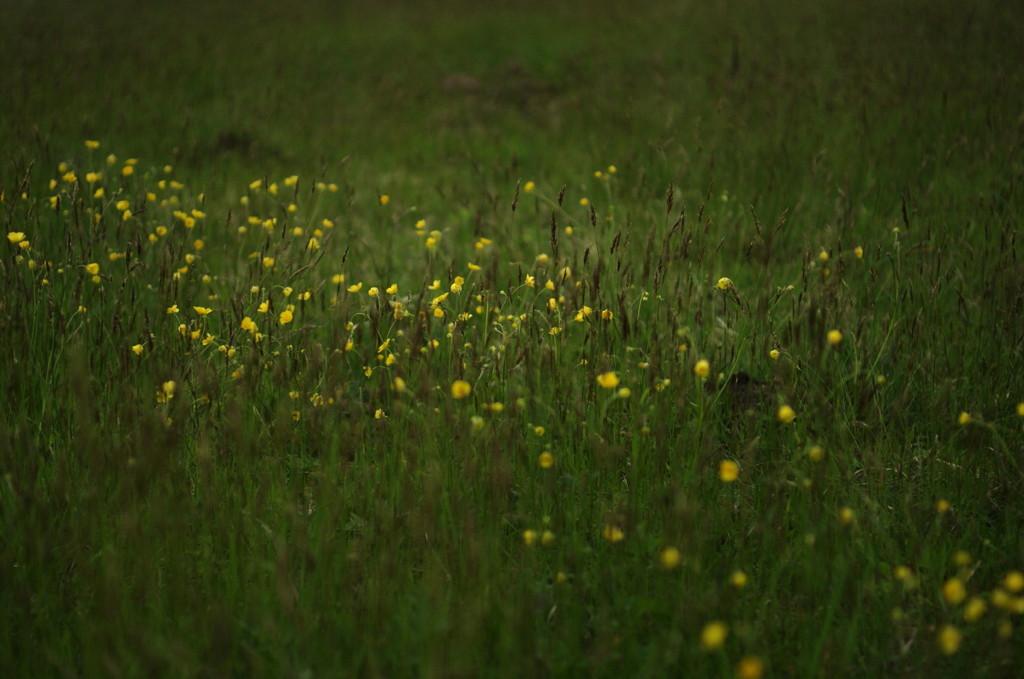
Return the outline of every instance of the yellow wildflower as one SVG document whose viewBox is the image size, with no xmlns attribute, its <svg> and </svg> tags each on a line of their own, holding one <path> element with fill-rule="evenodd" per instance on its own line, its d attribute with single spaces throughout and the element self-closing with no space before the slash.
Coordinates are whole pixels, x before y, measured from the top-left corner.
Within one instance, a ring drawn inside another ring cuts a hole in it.
<svg viewBox="0 0 1024 679">
<path fill-rule="evenodd" d="M 602 537 L 609 542 L 614 543 L 620 542 L 624 539 L 625 535 L 624 531 L 619 527 L 613 524 L 605 524 L 602 530 Z"/>
<path fill-rule="evenodd" d="M 463 399 L 470 395 L 472 388 L 471 384 L 464 380 L 455 380 L 451 386 L 451 393 L 453 398 L 457 400 Z"/>
<path fill-rule="evenodd" d="M 667 570 L 675 569 L 681 563 L 681 554 L 677 548 L 670 546 L 662 550 L 659 560 L 662 567 Z"/>
<path fill-rule="evenodd" d="M 701 633 L 701 646 L 707 651 L 713 651 L 721 647 L 725 641 L 728 635 L 728 628 L 726 624 L 720 621 L 712 621 L 705 625 Z"/>
<path fill-rule="evenodd" d="M 737 665 L 736 672 L 738 679 L 761 679 L 764 672 L 764 663 L 758 656 L 744 656 Z"/>
<path fill-rule="evenodd" d="M 938 643 L 944 655 L 954 655 L 958 650 L 962 641 L 962 633 L 953 625 L 947 624 L 942 627 L 938 634 Z"/>
<path fill-rule="evenodd" d="M 946 602 L 952 605 L 957 605 L 965 600 L 967 593 L 964 583 L 958 577 L 954 577 L 947 580 L 944 584 L 942 590 L 943 596 Z"/>
</svg>

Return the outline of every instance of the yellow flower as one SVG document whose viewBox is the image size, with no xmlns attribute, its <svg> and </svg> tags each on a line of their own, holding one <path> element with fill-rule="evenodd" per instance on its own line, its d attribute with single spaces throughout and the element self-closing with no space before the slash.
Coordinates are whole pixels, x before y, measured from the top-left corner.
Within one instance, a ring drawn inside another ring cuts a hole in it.
<svg viewBox="0 0 1024 679">
<path fill-rule="evenodd" d="M 539 437 L 544 436 L 545 432 L 546 434 L 546 429 L 542 426 L 535 426 L 534 429 L 534 433 Z"/>
<path fill-rule="evenodd" d="M 936 502 L 935 507 L 937 513 L 942 514 L 947 512 L 951 509 L 951 505 L 947 500 L 939 498 Z"/>
<path fill-rule="evenodd" d="M 1004 585 L 1005 589 L 1014 594 L 1021 592 L 1024 588 L 1024 574 L 1019 571 L 1012 571 L 1007 573 L 1004 579 Z"/>
<path fill-rule="evenodd" d="M 606 372 L 597 376 L 596 380 L 600 386 L 606 389 L 612 389 L 618 386 L 620 380 L 615 372 Z"/>
<path fill-rule="evenodd" d="M 85 269 L 88 274 L 92 275 L 96 275 L 100 272 L 100 267 L 98 263 L 93 262 L 86 265 Z"/>
<path fill-rule="evenodd" d="M 274 257 L 267 256 L 262 259 L 262 263 L 265 268 L 272 268 L 275 264 L 276 261 Z"/>
<path fill-rule="evenodd" d="M 736 672 L 738 679 L 761 679 L 764 672 L 764 663 L 758 656 L 744 656 L 737 665 Z"/>
<path fill-rule="evenodd" d="M 539 466 L 543 469 L 550 469 L 554 464 L 554 457 L 549 451 L 543 451 L 538 457 L 538 462 Z"/>
<path fill-rule="evenodd" d="M 663 549 L 660 555 L 660 565 L 667 570 L 671 570 L 677 567 L 681 561 L 681 554 L 677 548 L 669 546 Z"/>
<path fill-rule="evenodd" d="M 830 345 L 835 346 L 839 344 L 842 341 L 843 337 L 842 333 L 836 329 L 832 329 L 827 334 L 827 340 Z"/>
<path fill-rule="evenodd" d="M 938 634 L 938 643 L 944 655 L 954 655 L 958 650 L 962 641 L 962 634 L 954 625 L 947 624 L 942 627 Z"/>
<path fill-rule="evenodd" d="M 917 580 L 912 570 L 903 564 L 894 568 L 893 575 L 895 579 L 903 583 L 904 587 L 911 589 L 915 588 L 917 585 Z"/>
<path fill-rule="evenodd" d="M 172 305 L 166 309 L 166 313 L 169 314 L 174 314 L 179 312 L 179 307 L 175 304 Z"/>
<path fill-rule="evenodd" d="M 193 309 L 198 315 L 203 316 L 210 314 L 213 310 L 210 308 L 198 306 L 194 306 Z"/>
<path fill-rule="evenodd" d="M 730 576 L 729 583 L 737 589 L 741 589 L 745 587 L 748 581 L 747 575 L 742 570 L 735 570 Z"/>
<path fill-rule="evenodd" d="M 735 461 L 729 460 L 723 460 L 719 466 L 719 478 L 724 482 L 730 483 L 738 480 L 739 466 Z"/>
<path fill-rule="evenodd" d="M 778 360 L 780 356 L 780 352 L 776 349 L 772 349 L 769 353 L 770 358 L 774 360 Z"/>
<path fill-rule="evenodd" d="M 386 194 L 383 194 L 379 195 L 379 203 L 382 205 L 387 205 L 390 201 L 390 196 Z"/>
<path fill-rule="evenodd" d="M 817 462 L 821 461 L 824 457 L 824 450 L 821 446 L 817 445 L 813 445 L 808 448 L 807 452 L 808 458 L 812 461 Z"/>
<path fill-rule="evenodd" d="M 580 198 L 579 203 L 582 206 L 588 206 L 590 203 L 589 199 L 584 197 L 585 198 Z"/>
<path fill-rule="evenodd" d="M 733 288 L 734 286 L 733 282 L 727 277 L 721 277 L 717 282 L 717 287 L 722 290 L 727 290 Z"/>
<path fill-rule="evenodd" d="M 621 387 L 617 392 L 618 398 L 622 399 L 626 399 L 630 398 L 631 394 L 631 390 L 627 387 Z"/>
<path fill-rule="evenodd" d="M 953 605 L 957 605 L 963 602 L 966 597 L 966 589 L 964 584 L 958 577 L 954 577 L 947 580 L 944 584 L 942 590 L 943 596 L 947 603 Z"/>
<path fill-rule="evenodd" d="M 407 387 L 406 382 L 400 377 L 395 377 L 393 380 L 393 389 L 397 392 L 404 392 Z"/>
<path fill-rule="evenodd" d="M 848 506 L 844 506 L 839 509 L 837 516 L 840 523 L 845 526 L 853 523 L 856 517 L 854 510 Z"/>
<path fill-rule="evenodd" d="M 523 189 L 525 193 L 532 193 L 535 189 L 535 182 L 531 181 L 528 181 L 524 184 Z"/>
<path fill-rule="evenodd" d="M 523 531 L 522 536 L 523 541 L 526 546 L 531 547 L 536 543 L 538 536 L 537 531 L 532 529 L 528 529 Z"/>
<path fill-rule="evenodd" d="M 701 633 L 701 646 L 707 651 L 713 651 L 721 647 L 728 635 L 728 628 L 726 624 L 720 621 L 712 621 L 705 625 Z"/>
<path fill-rule="evenodd" d="M 608 321 L 613 319 L 614 315 L 612 311 L 608 309 L 601 310 L 601 316 L 602 320 Z"/>
<path fill-rule="evenodd" d="M 101 142 L 94 140 L 85 140 L 84 144 L 87 149 L 92 150 L 99 148 Z"/>
<path fill-rule="evenodd" d="M 983 616 L 987 609 L 987 605 L 984 600 L 979 597 L 972 597 L 967 603 L 964 608 L 964 618 L 966 622 L 975 622 Z"/>
<path fill-rule="evenodd" d="M 970 423 L 972 418 L 970 414 L 966 411 L 962 411 L 958 416 L 957 421 L 959 425 L 964 426 Z"/>
<path fill-rule="evenodd" d="M 861 246 L 857 246 L 854 250 L 855 258 L 859 259 L 863 258 L 864 251 L 862 247 Z"/>
<path fill-rule="evenodd" d="M 293 311 L 286 309 L 279 314 L 279 324 L 283 325 L 290 323 L 293 319 Z"/>
<path fill-rule="evenodd" d="M 10 243 L 17 244 L 24 240 L 25 236 L 24 232 L 8 232 L 7 237 Z"/>
<path fill-rule="evenodd" d="M 602 531 L 602 537 L 606 540 L 612 543 L 616 543 L 622 541 L 625 536 L 624 530 L 613 524 L 605 524 Z"/>
<path fill-rule="evenodd" d="M 548 546 L 552 545 L 555 541 L 555 534 L 550 530 L 544 530 L 541 536 L 541 542 L 543 546 Z"/>
<path fill-rule="evenodd" d="M 399 289 L 397 284 L 393 284 L 386 288 L 385 292 L 390 295 L 394 295 L 397 294 L 398 290 Z"/>
<path fill-rule="evenodd" d="M 251 333 L 255 333 L 258 329 L 257 324 L 249 317 L 247 316 L 242 319 L 241 325 L 241 329 L 247 331 Z"/>
<path fill-rule="evenodd" d="M 131 349 L 136 355 L 140 355 L 144 352 L 144 348 L 142 344 L 136 344 L 131 347 Z"/>
<path fill-rule="evenodd" d="M 457 400 L 463 399 L 470 395 L 472 388 L 471 384 L 464 380 L 455 380 L 451 386 L 451 393 L 453 398 Z"/>
<path fill-rule="evenodd" d="M 706 379 L 710 372 L 710 365 L 708 361 L 703 358 L 695 363 L 693 370 L 694 374 L 702 379 Z"/>
<path fill-rule="evenodd" d="M 170 380 L 163 383 L 161 388 L 164 395 L 167 399 L 173 398 L 177 386 L 175 381 Z"/>
<path fill-rule="evenodd" d="M 1017 404 L 1016 409 L 1017 416 L 1024 417 L 1024 402 L 1021 402 Z"/>
<path fill-rule="evenodd" d="M 779 421 L 787 424 L 792 423 L 796 416 L 796 413 L 793 408 L 788 405 L 782 405 L 777 412 L 777 417 Z"/>
</svg>

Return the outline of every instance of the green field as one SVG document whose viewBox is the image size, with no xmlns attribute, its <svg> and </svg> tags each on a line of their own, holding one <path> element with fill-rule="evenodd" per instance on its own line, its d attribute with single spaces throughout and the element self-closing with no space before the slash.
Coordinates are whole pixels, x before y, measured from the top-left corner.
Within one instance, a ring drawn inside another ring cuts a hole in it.
<svg viewBox="0 0 1024 679">
<path fill-rule="evenodd" d="M 1024 672 L 1024 231 L 1024 9 L 1020 2 L 907 1 L 566 3 L 374 2 L 81 2 L 12 0 L 0 20 L 0 221 L 0 328 L 0 675 L 7 677 L 379 676 L 1014 677 Z"/>
</svg>

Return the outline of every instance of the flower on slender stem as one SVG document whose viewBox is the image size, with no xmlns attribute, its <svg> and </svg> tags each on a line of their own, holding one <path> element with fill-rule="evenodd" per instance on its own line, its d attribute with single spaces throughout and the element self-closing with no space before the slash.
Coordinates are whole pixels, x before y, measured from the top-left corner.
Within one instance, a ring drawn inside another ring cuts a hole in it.
<svg viewBox="0 0 1024 679">
<path fill-rule="evenodd" d="M 714 651 L 721 647 L 725 641 L 728 635 L 728 626 L 724 623 L 720 621 L 712 621 L 705 625 L 701 633 L 701 646 L 707 651 Z"/>
<path fill-rule="evenodd" d="M 719 477 L 723 482 L 730 483 L 736 481 L 738 478 L 740 467 L 734 460 L 723 460 L 719 466 Z"/>
<path fill-rule="evenodd" d="M 472 388 L 469 382 L 462 380 L 455 380 L 451 386 L 451 393 L 453 398 L 457 400 L 463 399 L 470 395 Z"/>
</svg>

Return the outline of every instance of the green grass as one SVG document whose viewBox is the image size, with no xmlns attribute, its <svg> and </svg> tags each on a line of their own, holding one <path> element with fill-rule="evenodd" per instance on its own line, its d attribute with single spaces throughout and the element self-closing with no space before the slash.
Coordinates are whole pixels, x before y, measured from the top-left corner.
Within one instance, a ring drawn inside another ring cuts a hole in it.
<svg viewBox="0 0 1024 679">
<path fill-rule="evenodd" d="M 761 676 L 834 676 L 1012 676 L 1020 672 L 1024 512 L 1023 403 L 1022 124 L 1019 3 L 714 3 L 586 4 L 358 3 L 263 3 L 225 4 L 9 3 L 0 32 L 8 104 L 0 114 L 0 216 L 10 237 L 2 243 L 0 302 L 0 668 L 5 676 Z M 715 620 L 728 625 L 723 645 L 704 649 L 701 634 Z M 718 478 L 723 460 L 740 465 L 735 483 Z M 963 638 L 955 650 L 939 643 L 955 629 Z M 611 371 L 620 384 L 605 389 L 596 378 Z M 452 397 L 457 379 L 472 386 L 465 398 Z M 776 417 L 783 404 L 797 412 L 791 424 Z"/>
</svg>

